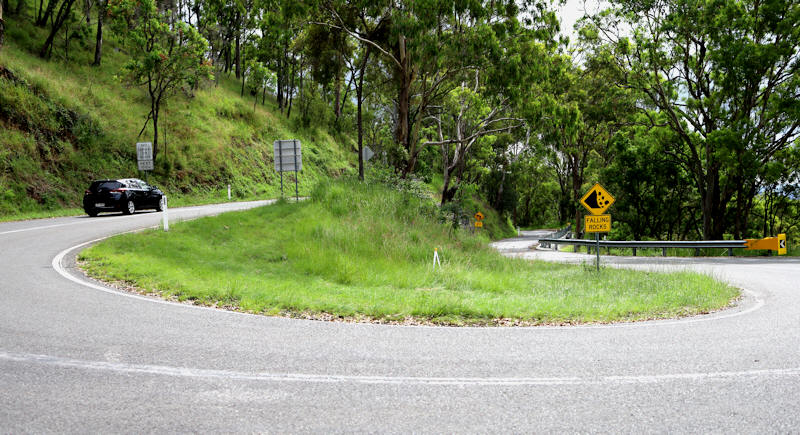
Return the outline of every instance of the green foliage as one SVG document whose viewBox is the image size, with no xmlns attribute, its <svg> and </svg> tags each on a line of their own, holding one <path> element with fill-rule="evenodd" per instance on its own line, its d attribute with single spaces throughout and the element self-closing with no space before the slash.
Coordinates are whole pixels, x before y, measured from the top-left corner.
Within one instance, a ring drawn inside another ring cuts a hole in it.
<svg viewBox="0 0 800 435">
<path fill-rule="evenodd" d="M 703 238 L 720 239 L 729 227 L 740 238 L 749 231 L 747 222 L 766 170 L 778 151 L 790 147 L 800 136 L 800 89 L 798 53 L 800 49 L 800 6 L 793 0 L 679 0 L 648 2 L 617 0 L 612 12 L 596 18 L 592 25 L 603 29 L 604 38 L 593 41 L 593 50 L 610 54 L 613 63 L 620 71 L 614 82 L 639 92 L 644 106 L 657 108 L 664 116 L 651 118 L 652 127 L 661 122 L 674 132 L 674 142 L 664 145 L 664 152 L 689 171 L 700 199 Z"/>
</svg>

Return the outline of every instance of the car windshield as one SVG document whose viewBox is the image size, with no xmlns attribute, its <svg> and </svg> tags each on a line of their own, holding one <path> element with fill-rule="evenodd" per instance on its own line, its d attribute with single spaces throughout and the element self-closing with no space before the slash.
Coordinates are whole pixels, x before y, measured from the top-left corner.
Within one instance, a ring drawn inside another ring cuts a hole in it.
<svg viewBox="0 0 800 435">
<path fill-rule="evenodd" d="M 91 191 L 96 192 L 102 190 L 112 190 L 124 187 L 124 185 L 117 181 L 95 181 L 90 188 Z"/>
</svg>

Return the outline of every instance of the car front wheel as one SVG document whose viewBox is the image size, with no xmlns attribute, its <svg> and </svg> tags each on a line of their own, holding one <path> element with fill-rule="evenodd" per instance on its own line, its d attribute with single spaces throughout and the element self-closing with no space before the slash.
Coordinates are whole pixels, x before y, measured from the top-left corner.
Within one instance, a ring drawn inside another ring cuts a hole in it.
<svg viewBox="0 0 800 435">
<path fill-rule="evenodd" d="M 163 211 L 165 202 L 165 198 L 162 196 L 159 200 L 157 204 L 156 211 L 160 212 Z"/>
<path fill-rule="evenodd" d="M 84 210 L 86 212 L 88 216 L 92 217 L 96 217 L 98 215 L 98 211 L 96 209 L 92 208 L 88 208 Z"/>
<path fill-rule="evenodd" d="M 133 201 L 129 199 L 126 204 L 126 206 L 123 210 L 123 213 L 129 215 L 134 213 L 135 211 L 135 205 Z"/>
</svg>

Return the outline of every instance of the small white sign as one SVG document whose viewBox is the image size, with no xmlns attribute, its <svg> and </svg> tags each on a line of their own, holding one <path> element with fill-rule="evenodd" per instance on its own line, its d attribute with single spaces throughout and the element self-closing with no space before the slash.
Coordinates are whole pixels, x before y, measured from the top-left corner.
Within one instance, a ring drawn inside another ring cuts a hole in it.
<svg viewBox="0 0 800 435">
<path fill-rule="evenodd" d="M 137 153 L 138 169 L 144 171 L 150 170 L 154 170 L 153 155 L 153 148 L 151 142 L 144 142 L 142 143 L 137 143 L 136 146 Z"/>
</svg>

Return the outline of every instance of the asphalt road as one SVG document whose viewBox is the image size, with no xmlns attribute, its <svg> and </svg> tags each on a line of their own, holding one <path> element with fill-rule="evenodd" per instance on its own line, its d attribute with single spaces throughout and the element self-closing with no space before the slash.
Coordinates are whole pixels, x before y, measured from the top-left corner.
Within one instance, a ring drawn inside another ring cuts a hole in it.
<svg viewBox="0 0 800 435">
<path fill-rule="evenodd" d="M 800 432 L 800 260 L 789 258 L 723 258 L 719 259 L 603 258 L 626 267 L 698 269 L 747 289 L 739 306 L 716 314 L 680 320 L 631 324 L 533 328 L 440 328 L 318 322 L 240 314 L 154 300 L 77 282 L 73 247 L 111 234 L 158 224 L 159 213 L 141 213 L 133 216 L 83 217 L 0 224 L 2 277 L 0 288 L 0 433 L 46 432 L 702 432 Z M 496 244 L 508 254 L 577 262 L 591 258 L 585 255 L 529 251 L 537 234 Z M 173 220 L 248 206 L 252 203 L 169 210 Z"/>
</svg>

